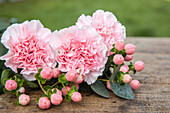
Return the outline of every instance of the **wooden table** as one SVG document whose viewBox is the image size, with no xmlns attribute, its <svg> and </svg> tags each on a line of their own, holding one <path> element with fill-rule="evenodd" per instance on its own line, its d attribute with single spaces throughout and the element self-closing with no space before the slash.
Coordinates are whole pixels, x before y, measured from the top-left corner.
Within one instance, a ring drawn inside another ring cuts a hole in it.
<svg viewBox="0 0 170 113">
<path fill-rule="evenodd" d="M 135 75 L 132 75 L 134 79 L 138 79 L 141 83 L 141 87 L 139 90 L 135 91 L 135 95 L 136 99 L 132 101 L 122 99 L 116 96 L 111 92 L 111 99 L 106 99 L 94 94 L 89 95 L 89 92 L 83 93 L 82 92 L 83 98 L 82 102 L 78 103 L 64 101 L 61 105 L 57 106 L 52 106 L 52 108 L 48 110 L 40 110 L 36 105 L 36 100 L 35 102 L 36 97 L 42 95 L 42 91 L 32 91 L 28 92 L 31 98 L 31 103 L 27 106 L 17 106 L 17 107 L 13 104 L 16 100 L 15 96 L 11 94 L 4 94 L 0 95 L 0 113 L 7 113 L 14 112 L 19 113 L 42 112 L 50 112 L 48 113 L 57 112 L 71 113 L 80 112 L 78 113 L 87 112 L 93 113 L 100 112 L 136 112 L 170 112 L 170 38 L 127 38 L 127 42 L 131 42 L 137 46 L 137 50 L 134 57 L 133 61 L 140 60 L 145 62 L 145 70 Z"/>
</svg>

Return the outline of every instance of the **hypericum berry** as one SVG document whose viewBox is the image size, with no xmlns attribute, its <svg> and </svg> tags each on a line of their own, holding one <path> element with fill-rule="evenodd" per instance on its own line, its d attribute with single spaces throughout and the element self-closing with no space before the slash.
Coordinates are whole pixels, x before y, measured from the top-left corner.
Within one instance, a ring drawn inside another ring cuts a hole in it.
<svg viewBox="0 0 170 113">
<path fill-rule="evenodd" d="M 17 83 L 13 80 L 7 80 L 5 84 L 5 88 L 9 91 L 15 90 L 17 87 Z"/>
<path fill-rule="evenodd" d="M 115 48 L 120 51 L 122 51 L 124 49 L 125 45 L 124 41 L 119 40 L 115 42 Z"/>
<path fill-rule="evenodd" d="M 111 89 L 110 82 L 108 80 L 107 82 L 107 87 L 110 91 Z"/>
<path fill-rule="evenodd" d="M 131 88 L 135 90 L 137 90 L 140 86 L 140 84 L 138 80 L 132 80 L 130 83 Z"/>
<path fill-rule="evenodd" d="M 55 93 L 62 96 L 62 92 L 58 89 L 56 87 L 57 93 Z M 51 92 L 53 92 L 55 88 L 51 90 L 53 91 Z"/>
<path fill-rule="evenodd" d="M 125 73 L 129 71 L 129 67 L 126 65 L 124 65 L 120 67 L 120 71 L 123 71 L 121 72 Z"/>
<path fill-rule="evenodd" d="M 30 97 L 29 96 L 25 94 L 21 94 L 19 97 L 19 103 L 22 105 L 27 105 L 30 101 Z"/>
<path fill-rule="evenodd" d="M 132 81 L 132 77 L 128 74 L 125 74 L 123 77 L 123 82 L 126 83 L 130 83 Z"/>
<path fill-rule="evenodd" d="M 66 91 L 64 87 L 62 89 L 62 93 L 64 97 L 67 93 L 68 90 L 69 92 L 71 88 L 72 87 L 67 86 L 66 87 L 67 91 Z"/>
<path fill-rule="evenodd" d="M 125 60 L 126 61 L 131 61 L 133 58 L 133 54 L 131 55 L 126 55 Z"/>
<path fill-rule="evenodd" d="M 78 75 L 77 79 L 75 79 L 77 80 L 73 82 L 79 84 L 83 82 L 84 78 L 83 80 L 83 75 Z"/>
<path fill-rule="evenodd" d="M 55 105 L 58 105 L 62 102 L 63 98 L 61 95 L 57 94 L 52 94 L 51 97 L 51 103 Z"/>
<path fill-rule="evenodd" d="M 73 84 L 76 86 L 77 90 L 79 90 L 79 84 L 75 84 L 77 83 Z M 70 89 L 72 87 L 71 83 L 70 85 L 69 83 Z"/>
<path fill-rule="evenodd" d="M 48 109 L 51 105 L 51 104 L 50 100 L 46 97 L 41 97 L 39 100 L 38 106 L 42 109 Z"/>
<path fill-rule="evenodd" d="M 25 88 L 23 87 L 19 87 L 21 88 L 17 91 L 21 93 L 25 93 Z"/>
<path fill-rule="evenodd" d="M 127 44 L 125 47 L 125 52 L 129 55 L 135 54 L 134 53 L 136 49 L 136 46 L 135 46 L 132 44 Z"/>
<path fill-rule="evenodd" d="M 61 72 L 58 68 L 54 68 L 52 71 L 52 74 L 53 78 L 58 78 L 61 73 Z"/>
<path fill-rule="evenodd" d="M 144 62 L 140 61 L 136 61 L 134 65 L 135 70 L 138 71 L 142 71 L 144 68 Z"/>
<path fill-rule="evenodd" d="M 120 54 L 116 54 L 113 59 L 113 62 L 118 65 L 122 64 L 124 61 L 124 59 L 122 55 Z"/>
<path fill-rule="evenodd" d="M 80 102 L 82 100 L 82 96 L 81 95 L 79 92 L 74 92 L 71 97 L 71 99 L 75 102 Z"/>
<path fill-rule="evenodd" d="M 78 74 L 76 70 L 69 70 L 66 74 L 66 78 L 67 80 L 72 82 L 76 81 L 76 80 L 78 76 Z"/>
<path fill-rule="evenodd" d="M 44 67 L 41 72 L 40 75 L 41 73 L 42 78 L 47 79 L 45 80 L 50 80 L 52 77 L 52 68 L 48 67 Z"/>
</svg>

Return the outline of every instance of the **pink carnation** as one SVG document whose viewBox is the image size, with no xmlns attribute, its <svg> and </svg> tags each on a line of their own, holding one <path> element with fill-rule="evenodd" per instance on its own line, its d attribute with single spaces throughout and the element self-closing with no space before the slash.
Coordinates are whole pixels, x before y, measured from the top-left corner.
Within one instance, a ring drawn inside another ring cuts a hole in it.
<svg viewBox="0 0 170 113">
<path fill-rule="evenodd" d="M 110 55 L 109 51 L 113 48 L 112 44 L 113 45 L 115 41 L 120 40 L 124 40 L 126 38 L 125 27 L 122 25 L 121 24 L 113 14 L 114 13 L 109 12 L 105 12 L 102 10 L 98 10 L 94 13 L 93 13 L 92 17 L 90 16 L 86 16 L 83 14 L 80 16 L 76 24 L 79 28 L 81 28 L 85 26 L 93 26 L 96 30 L 103 38 L 105 44 L 107 45 L 108 49 L 107 55 Z"/>
<path fill-rule="evenodd" d="M 21 74 L 28 80 L 35 80 L 34 76 L 38 71 L 38 69 L 48 66 L 55 66 L 55 61 L 54 54 L 53 54 L 49 45 L 49 42 L 52 34 L 50 30 L 46 28 L 37 20 L 36 20 L 29 21 L 25 21 L 24 23 L 18 24 L 14 24 L 10 26 L 9 26 L 2 36 L 2 40 L 1 41 L 4 46 L 8 49 L 9 49 L 8 53 L 1 57 L 0 58 L 2 60 L 6 60 L 5 66 L 9 67 L 15 72 L 17 72 L 17 68 L 22 68 Z"/>
<path fill-rule="evenodd" d="M 63 29 L 64 30 L 56 31 L 55 31 L 52 39 L 50 43 L 56 53 L 56 59 L 59 64 L 59 69 L 64 72 L 66 72 L 70 70 L 77 70 L 77 72 L 83 74 L 84 78 L 84 79 L 88 84 L 92 84 L 93 83 L 97 80 L 98 76 L 102 75 L 103 70 L 104 70 L 107 59 L 106 55 L 107 49 L 106 45 L 103 43 L 102 38 L 96 31 L 93 27 L 84 27 L 81 29 L 79 29 L 75 26 L 72 27 Z"/>
</svg>

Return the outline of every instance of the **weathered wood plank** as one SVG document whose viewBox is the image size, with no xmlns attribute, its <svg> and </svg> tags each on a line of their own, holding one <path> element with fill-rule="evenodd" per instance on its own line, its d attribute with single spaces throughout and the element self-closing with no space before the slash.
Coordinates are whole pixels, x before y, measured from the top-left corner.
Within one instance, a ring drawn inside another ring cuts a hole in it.
<svg viewBox="0 0 170 113">
<path fill-rule="evenodd" d="M 40 110 L 36 105 L 35 99 L 43 93 L 40 91 L 30 91 L 28 92 L 31 97 L 31 103 L 27 106 L 17 106 L 17 107 L 13 104 L 16 100 L 15 96 L 11 94 L 4 94 L 0 95 L 0 113 L 16 112 L 17 113 L 40 112 L 38 113 L 45 112 L 71 113 L 80 112 L 78 113 L 89 112 L 94 113 L 99 112 L 103 113 L 104 112 L 135 112 L 133 113 L 142 112 L 152 112 L 156 113 L 165 112 L 170 112 L 170 39 L 166 38 L 128 38 L 126 42 L 131 42 L 137 46 L 137 51 L 134 57 L 133 61 L 139 60 L 143 60 L 145 63 L 145 70 L 139 73 L 132 75 L 134 79 L 138 79 L 141 83 L 141 87 L 139 90 L 135 91 L 135 95 L 136 99 L 132 101 L 122 99 L 116 96 L 111 92 L 111 99 L 106 99 L 101 97 L 93 93 L 93 94 L 89 96 L 90 92 L 82 92 L 83 96 L 83 100 L 79 103 L 69 102 L 64 101 L 61 105 L 57 106 L 53 106 L 50 110 Z"/>
</svg>

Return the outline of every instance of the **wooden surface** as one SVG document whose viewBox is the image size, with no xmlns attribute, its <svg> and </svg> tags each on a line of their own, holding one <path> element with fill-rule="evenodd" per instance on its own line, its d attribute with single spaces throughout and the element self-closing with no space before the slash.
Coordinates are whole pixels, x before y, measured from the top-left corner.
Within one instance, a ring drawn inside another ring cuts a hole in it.
<svg viewBox="0 0 170 113">
<path fill-rule="evenodd" d="M 61 105 L 57 106 L 53 106 L 48 110 L 40 110 L 36 105 L 35 99 L 43 93 L 40 91 L 32 91 L 28 92 L 31 98 L 31 103 L 27 106 L 17 106 L 17 107 L 13 104 L 16 100 L 15 96 L 11 94 L 4 94 L 0 95 L 0 113 L 7 113 L 14 112 L 18 113 L 43 112 L 47 112 L 51 113 L 54 112 L 61 113 L 59 112 L 73 113 L 77 112 L 81 113 L 83 112 L 87 113 L 88 112 L 92 113 L 101 112 L 101 113 L 106 112 L 135 112 L 133 113 L 142 112 L 159 112 L 157 113 L 164 112 L 170 112 L 170 38 L 128 38 L 127 41 L 132 43 L 136 45 L 137 49 L 133 61 L 140 60 L 145 62 L 145 70 L 135 75 L 132 75 L 134 79 L 138 79 L 141 83 L 141 87 L 139 90 L 135 91 L 135 95 L 136 99 L 132 101 L 122 99 L 116 96 L 111 92 L 111 99 L 106 99 L 101 97 L 95 94 L 83 93 L 83 99 L 81 103 L 68 102 L 64 101 Z"/>
</svg>

